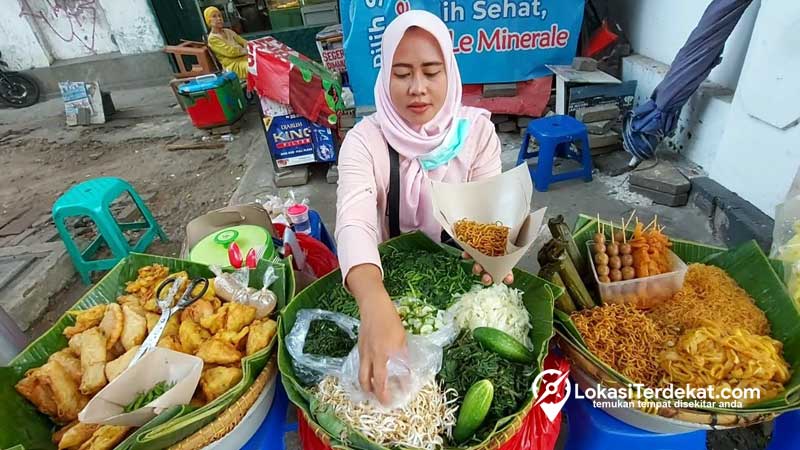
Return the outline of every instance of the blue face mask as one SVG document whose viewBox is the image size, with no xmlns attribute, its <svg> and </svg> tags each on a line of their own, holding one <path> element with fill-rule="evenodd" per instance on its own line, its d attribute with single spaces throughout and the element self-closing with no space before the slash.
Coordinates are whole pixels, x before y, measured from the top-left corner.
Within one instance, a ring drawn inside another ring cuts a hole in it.
<svg viewBox="0 0 800 450">
<path fill-rule="evenodd" d="M 441 145 L 427 154 L 418 158 L 422 168 L 426 171 L 432 170 L 446 164 L 459 154 L 465 143 L 468 135 L 469 127 L 469 121 L 464 118 L 455 119 L 450 129 Z"/>
</svg>

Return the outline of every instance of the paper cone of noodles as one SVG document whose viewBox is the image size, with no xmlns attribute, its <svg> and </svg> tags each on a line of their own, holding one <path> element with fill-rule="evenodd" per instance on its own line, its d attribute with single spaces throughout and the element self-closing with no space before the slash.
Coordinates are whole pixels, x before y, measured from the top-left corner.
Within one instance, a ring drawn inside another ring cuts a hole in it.
<svg viewBox="0 0 800 450">
<path fill-rule="evenodd" d="M 446 232 L 490 274 L 495 282 L 500 282 L 522 258 L 536 238 L 543 223 L 546 207 L 531 213 L 531 203 L 533 188 L 527 164 L 522 164 L 493 178 L 467 183 L 447 183 L 432 181 L 432 200 L 435 217 Z M 510 228 L 505 255 L 493 257 L 483 254 L 456 237 L 453 227 L 461 218 L 485 224 L 493 224 L 499 222 Z"/>
</svg>

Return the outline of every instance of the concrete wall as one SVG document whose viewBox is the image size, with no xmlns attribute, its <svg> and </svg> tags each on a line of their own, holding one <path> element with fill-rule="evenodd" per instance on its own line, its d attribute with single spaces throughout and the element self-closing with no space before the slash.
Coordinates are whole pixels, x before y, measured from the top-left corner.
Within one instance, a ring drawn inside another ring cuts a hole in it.
<svg viewBox="0 0 800 450">
<path fill-rule="evenodd" d="M 797 52 L 800 42 L 796 32 L 800 25 L 800 4 L 794 0 L 763 0 L 739 83 L 725 129 L 709 173 L 712 178 L 752 203 L 774 218 L 775 206 L 782 202 L 800 166 L 800 91 L 800 59 Z"/>
<path fill-rule="evenodd" d="M 104 9 L 116 43 L 123 54 L 135 54 L 161 50 L 165 44 L 147 0 L 124 0 L 124 6 L 120 6 L 119 0 L 98 0 Z"/>
<path fill-rule="evenodd" d="M 81 1 L 73 0 L 60 1 L 46 0 L 18 0 L 22 8 L 22 19 L 32 22 L 36 28 L 39 36 L 54 58 L 58 60 L 65 60 L 117 51 L 118 47 L 112 38 L 110 27 L 106 19 L 104 10 L 96 0 Z"/>
<path fill-rule="evenodd" d="M 9 2 L 9 5 L 0 8 L 0 32 L 4 38 L 0 40 L 0 50 L 3 60 L 8 63 L 11 68 L 17 69 L 46 66 L 50 64 L 52 58 L 39 42 L 33 28 L 27 21 L 21 18 L 21 5 L 15 2 Z"/>
<path fill-rule="evenodd" d="M 0 51 L 12 69 L 21 70 L 37 67 L 46 67 L 56 60 L 60 61 L 115 52 L 119 51 L 123 54 L 138 54 L 160 50 L 164 44 L 154 16 L 146 0 L 3 0 L 4 7 L 0 9 L 0 32 L 11 39 L 0 39 Z"/>
<path fill-rule="evenodd" d="M 711 0 L 608 0 L 609 13 L 621 24 L 635 52 L 665 63 L 669 65 L 698 22 Z M 726 44 L 723 54 L 723 62 L 710 73 L 709 80 L 734 90 L 740 74 L 755 20 L 761 0 L 754 0 L 740 21 Z"/>
<path fill-rule="evenodd" d="M 759 5 L 751 5 L 727 45 L 725 54 L 745 55 L 736 65 L 731 57 L 717 67 L 683 108 L 675 133 L 667 139 L 660 151 L 677 151 L 699 165 L 716 181 L 773 217 L 776 205 L 782 202 L 800 166 L 800 124 L 800 59 L 796 56 L 800 43 L 796 31 L 800 26 L 800 3 L 793 0 L 762 0 Z M 617 13 L 632 20 L 627 27 L 636 51 L 643 54 L 626 58 L 623 65 L 623 79 L 638 79 L 636 105 L 645 102 L 669 69 L 668 64 L 709 2 L 698 4 L 682 0 L 668 2 L 615 0 L 618 4 Z M 666 14 L 670 8 L 674 21 L 657 20 L 652 14 Z M 664 33 L 647 33 L 647 28 L 664 30 Z M 737 81 L 731 87 L 731 77 L 735 72 Z M 746 38 L 748 44 L 742 49 L 741 41 Z"/>
</svg>

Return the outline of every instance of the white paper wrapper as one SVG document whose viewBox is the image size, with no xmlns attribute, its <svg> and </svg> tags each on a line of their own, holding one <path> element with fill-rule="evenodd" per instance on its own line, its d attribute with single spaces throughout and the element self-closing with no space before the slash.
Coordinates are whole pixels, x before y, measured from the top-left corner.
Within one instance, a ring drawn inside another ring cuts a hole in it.
<svg viewBox="0 0 800 450">
<path fill-rule="evenodd" d="M 164 410 L 173 406 L 188 404 L 192 397 L 199 382 L 204 362 L 198 357 L 157 347 L 147 352 L 135 365 L 127 369 L 93 397 L 79 415 L 79 421 L 83 423 L 110 425 L 132 426 L 137 427 L 143 425 Z M 139 393 L 150 389 L 158 383 L 165 380 L 175 384 L 171 389 L 144 407 L 129 413 L 123 413 L 124 407 L 136 398 Z"/>
<path fill-rule="evenodd" d="M 532 182 L 527 164 L 522 164 L 493 178 L 467 183 L 447 183 L 432 181 L 432 200 L 435 217 L 446 232 L 490 274 L 495 282 L 500 282 L 515 266 L 525 254 L 538 235 L 544 219 L 546 207 L 531 213 L 531 202 L 533 190 Z M 486 256 L 457 238 L 452 227 L 457 221 L 465 218 L 476 222 L 488 224 L 499 222 L 510 228 L 506 254 L 498 257 Z"/>
</svg>

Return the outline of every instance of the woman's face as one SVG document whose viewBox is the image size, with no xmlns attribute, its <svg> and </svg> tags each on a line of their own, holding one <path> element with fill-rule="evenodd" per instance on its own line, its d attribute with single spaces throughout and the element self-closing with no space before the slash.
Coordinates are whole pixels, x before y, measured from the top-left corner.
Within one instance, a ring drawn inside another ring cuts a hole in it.
<svg viewBox="0 0 800 450">
<path fill-rule="evenodd" d="M 210 20 L 210 26 L 215 29 L 223 28 L 224 22 L 221 12 L 217 11 L 215 11 L 211 13 Z"/>
<path fill-rule="evenodd" d="M 435 38 L 429 32 L 417 27 L 412 27 L 407 30 L 396 49 L 392 63 L 390 83 L 390 96 L 395 109 L 402 118 L 411 125 L 421 126 L 432 120 L 442 107 L 447 95 L 447 77 L 442 52 Z"/>
</svg>

